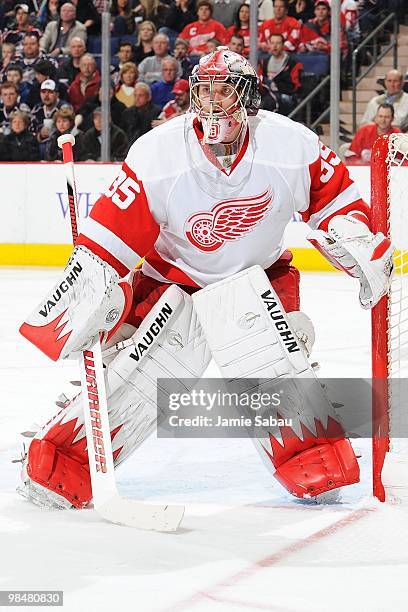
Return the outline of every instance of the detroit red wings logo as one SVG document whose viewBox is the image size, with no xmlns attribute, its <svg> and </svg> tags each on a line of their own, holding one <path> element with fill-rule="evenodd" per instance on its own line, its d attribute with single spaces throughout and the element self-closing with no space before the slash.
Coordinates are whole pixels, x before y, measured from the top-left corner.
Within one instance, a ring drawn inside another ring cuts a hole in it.
<svg viewBox="0 0 408 612">
<path fill-rule="evenodd" d="M 217 204 L 209 211 L 200 212 L 190 216 L 185 223 L 185 233 L 187 238 L 194 246 L 203 251 L 209 252 L 217 250 L 223 246 L 225 242 L 239 239 L 255 228 L 265 217 L 269 213 L 273 199 L 273 191 L 269 188 L 259 195 L 254 197 L 235 199 L 222 201 Z"/>
</svg>

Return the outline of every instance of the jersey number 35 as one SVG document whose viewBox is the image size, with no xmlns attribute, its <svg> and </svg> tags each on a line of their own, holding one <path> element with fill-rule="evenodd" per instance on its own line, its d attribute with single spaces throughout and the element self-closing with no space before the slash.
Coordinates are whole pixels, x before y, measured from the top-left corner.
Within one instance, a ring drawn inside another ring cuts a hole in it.
<svg viewBox="0 0 408 612">
<path fill-rule="evenodd" d="M 113 203 L 123 210 L 127 209 L 136 198 L 136 197 L 140 192 L 140 187 L 136 181 L 130 177 L 127 176 L 125 172 L 121 170 L 118 176 L 107 191 L 105 193 L 106 196 L 110 198 Z"/>
</svg>

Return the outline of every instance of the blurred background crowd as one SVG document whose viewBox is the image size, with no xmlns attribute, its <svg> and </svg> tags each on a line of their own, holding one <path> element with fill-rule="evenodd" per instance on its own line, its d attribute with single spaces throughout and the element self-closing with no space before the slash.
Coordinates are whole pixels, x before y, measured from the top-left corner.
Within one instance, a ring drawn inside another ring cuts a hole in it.
<svg viewBox="0 0 408 612">
<path fill-rule="evenodd" d="M 61 158 L 56 139 L 60 134 L 70 132 L 76 136 L 76 161 L 101 160 L 101 14 L 105 6 L 104 0 L 27 0 L 23 3 L 10 0 L 0 0 L 1 59 L 0 73 L 0 161 L 53 161 Z M 189 106 L 189 75 L 201 56 L 221 44 L 245 56 L 249 54 L 249 1 L 233 0 L 113 0 L 109 6 L 111 18 L 110 121 L 111 161 L 122 161 L 134 141 L 149 130 L 187 111 Z M 262 108 L 288 115 L 309 91 L 329 70 L 330 42 L 330 0 L 259 0 L 258 72 L 262 80 Z M 341 4 L 341 28 L 342 82 L 345 87 L 350 79 L 350 52 L 379 22 L 384 12 L 395 11 L 401 23 L 405 23 L 405 0 L 343 0 Z M 383 91 L 375 92 L 381 100 L 371 103 L 361 123 L 376 127 L 376 132 L 401 129 L 408 114 L 408 89 L 404 76 L 395 69 L 385 76 Z M 358 158 L 350 144 L 348 156 Z"/>
</svg>

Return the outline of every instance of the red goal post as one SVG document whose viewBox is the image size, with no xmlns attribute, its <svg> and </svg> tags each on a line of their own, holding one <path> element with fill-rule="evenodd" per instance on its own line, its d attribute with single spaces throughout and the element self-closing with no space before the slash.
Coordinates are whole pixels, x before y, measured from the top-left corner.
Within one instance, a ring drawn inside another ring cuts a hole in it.
<svg viewBox="0 0 408 612">
<path fill-rule="evenodd" d="M 404 431 L 403 423 L 408 410 L 408 397 L 402 397 L 402 380 L 408 377 L 408 134 L 394 134 L 378 138 L 372 150 L 371 165 L 371 219 L 373 233 L 380 231 L 389 236 L 396 249 L 394 260 L 394 272 L 389 292 L 372 311 L 372 365 L 373 387 L 372 409 L 373 413 L 373 493 L 380 501 L 385 501 L 386 495 L 382 478 L 384 464 L 389 458 L 388 453 L 402 453 L 408 457 L 408 441 Z"/>
</svg>

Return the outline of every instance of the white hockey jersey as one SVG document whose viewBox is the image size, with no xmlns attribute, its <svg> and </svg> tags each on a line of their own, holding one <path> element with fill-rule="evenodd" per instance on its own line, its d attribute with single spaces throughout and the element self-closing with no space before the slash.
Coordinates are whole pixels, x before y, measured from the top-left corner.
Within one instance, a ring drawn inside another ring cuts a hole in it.
<svg viewBox="0 0 408 612">
<path fill-rule="evenodd" d="M 281 255 L 284 230 L 296 211 L 314 228 L 325 228 L 332 215 L 358 211 L 367 222 L 368 211 L 348 173 L 347 169 L 335 153 L 321 143 L 316 135 L 302 125 L 277 114 L 260 110 L 257 116 L 249 118 L 249 127 L 242 150 L 229 171 L 222 168 L 207 146 L 205 150 L 200 144 L 200 125 L 191 114 L 180 116 L 149 132 L 133 144 L 117 178 L 96 203 L 77 243 L 85 245 L 114 266 L 122 277 L 144 257 L 142 272 L 158 280 L 202 287 L 256 264 L 266 269 Z"/>
</svg>

